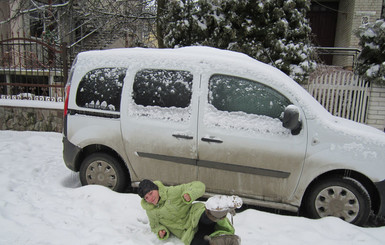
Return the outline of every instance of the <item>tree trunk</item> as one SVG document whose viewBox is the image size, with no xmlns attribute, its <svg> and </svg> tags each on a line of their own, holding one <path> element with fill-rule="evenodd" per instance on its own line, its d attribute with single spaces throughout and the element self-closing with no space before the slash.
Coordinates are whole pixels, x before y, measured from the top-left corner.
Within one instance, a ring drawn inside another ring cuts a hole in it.
<svg viewBox="0 0 385 245">
<path fill-rule="evenodd" d="M 157 11 L 156 33 L 157 37 L 158 45 L 159 48 L 165 48 L 164 40 L 163 27 L 160 19 L 164 14 L 165 9 L 166 5 L 166 0 L 158 0 Z"/>
</svg>

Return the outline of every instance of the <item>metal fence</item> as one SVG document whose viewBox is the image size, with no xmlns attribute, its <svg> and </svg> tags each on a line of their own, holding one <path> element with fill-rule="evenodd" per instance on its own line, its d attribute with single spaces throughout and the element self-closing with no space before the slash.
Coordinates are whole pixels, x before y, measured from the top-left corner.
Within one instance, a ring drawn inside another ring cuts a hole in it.
<svg viewBox="0 0 385 245">
<path fill-rule="evenodd" d="M 36 38 L 26 38 L 17 36 L 9 38 L 0 38 L 0 98 L 7 99 L 22 99 L 52 101 L 63 101 L 65 83 L 68 75 L 68 67 L 67 54 L 65 44 L 60 46 L 54 44 L 47 41 Z"/>
</svg>

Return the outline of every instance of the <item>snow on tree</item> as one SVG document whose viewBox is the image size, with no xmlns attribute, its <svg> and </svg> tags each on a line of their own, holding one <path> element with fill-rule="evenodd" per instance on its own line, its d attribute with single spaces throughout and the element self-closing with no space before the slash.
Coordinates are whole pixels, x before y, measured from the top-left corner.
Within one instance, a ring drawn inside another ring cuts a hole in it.
<svg viewBox="0 0 385 245">
<path fill-rule="evenodd" d="M 361 45 L 362 49 L 357 62 L 356 68 L 356 72 L 360 75 L 366 80 L 372 82 L 380 84 L 385 84 L 385 19 L 380 19 L 374 23 L 361 26 L 357 32 L 358 37 L 359 36 L 360 40 L 359 44 Z"/>
<path fill-rule="evenodd" d="M 204 45 L 242 52 L 265 63 L 275 66 L 290 76 L 299 83 L 305 82 L 310 72 L 315 68 L 314 51 L 310 38 L 311 29 L 305 16 L 310 7 L 310 0 L 231 0 L 172 0 L 162 19 L 165 36 L 164 40 L 167 47 L 177 47 L 195 45 Z"/>
</svg>

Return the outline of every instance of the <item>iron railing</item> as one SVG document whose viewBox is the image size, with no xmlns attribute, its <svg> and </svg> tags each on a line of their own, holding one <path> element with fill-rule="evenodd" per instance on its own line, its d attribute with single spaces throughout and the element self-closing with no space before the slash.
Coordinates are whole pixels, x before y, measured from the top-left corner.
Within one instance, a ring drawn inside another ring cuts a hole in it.
<svg viewBox="0 0 385 245">
<path fill-rule="evenodd" d="M 68 75 L 68 71 L 67 50 L 65 44 L 60 46 L 48 41 L 37 38 L 27 38 L 19 36 L 4 39 L 0 38 L 0 98 L 5 99 L 25 99 L 36 100 L 59 101 L 63 101 L 65 83 Z"/>
</svg>

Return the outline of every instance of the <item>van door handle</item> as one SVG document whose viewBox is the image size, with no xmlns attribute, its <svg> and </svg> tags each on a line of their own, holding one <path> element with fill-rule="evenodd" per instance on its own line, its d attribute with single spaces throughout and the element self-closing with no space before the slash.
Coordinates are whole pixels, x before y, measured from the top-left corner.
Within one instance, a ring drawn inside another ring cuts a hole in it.
<svg viewBox="0 0 385 245">
<path fill-rule="evenodd" d="M 205 142 L 209 142 L 210 144 L 210 142 L 215 143 L 223 143 L 223 141 L 221 139 L 217 138 L 203 137 L 200 139 Z"/>
<path fill-rule="evenodd" d="M 176 134 L 172 134 L 172 136 L 179 139 L 183 139 L 192 140 L 193 138 L 193 136 L 185 135 Z"/>
</svg>

